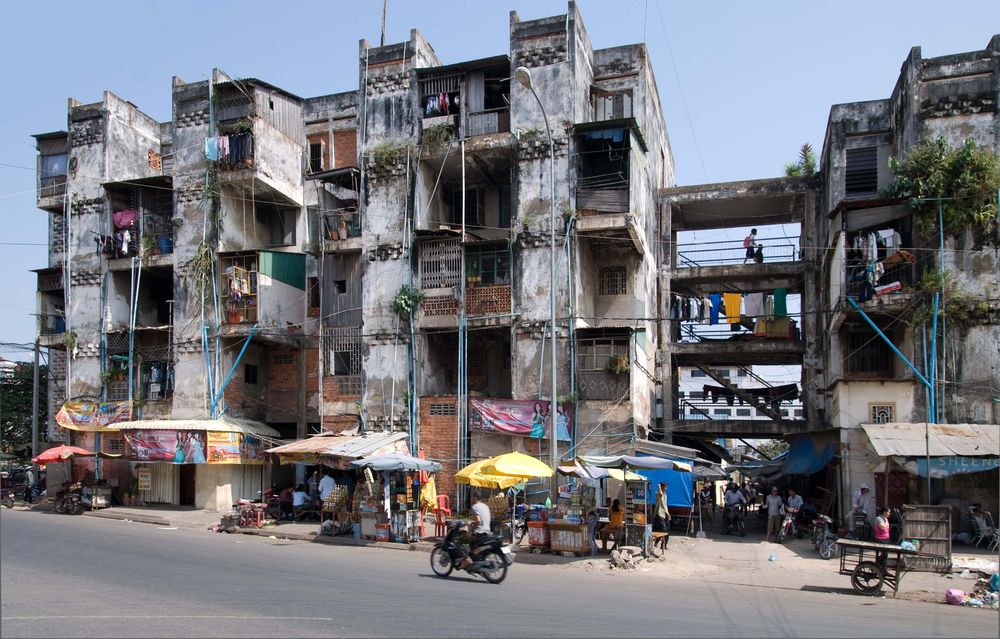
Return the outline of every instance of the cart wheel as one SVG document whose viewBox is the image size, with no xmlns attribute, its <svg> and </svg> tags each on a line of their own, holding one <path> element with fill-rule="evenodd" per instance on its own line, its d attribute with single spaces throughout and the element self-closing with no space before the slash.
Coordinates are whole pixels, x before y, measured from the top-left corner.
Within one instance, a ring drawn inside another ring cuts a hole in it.
<svg viewBox="0 0 1000 639">
<path fill-rule="evenodd" d="M 865 561 L 858 564 L 852 574 L 852 585 L 855 590 L 862 594 L 869 595 L 874 595 L 879 593 L 884 582 L 885 576 L 883 569 L 877 563 L 870 561 Z"/>
</svg>

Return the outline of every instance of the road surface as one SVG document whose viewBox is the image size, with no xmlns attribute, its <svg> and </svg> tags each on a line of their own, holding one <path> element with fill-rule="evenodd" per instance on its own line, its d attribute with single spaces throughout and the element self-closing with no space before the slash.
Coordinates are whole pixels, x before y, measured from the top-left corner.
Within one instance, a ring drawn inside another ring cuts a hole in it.
<svg viewBox="0 0 1000 639">
<path fill-rule="evenodd" d="M 479 578 L 433 578 L 427 553 L 325 545 L 183 529 L 163 529 L 152 525 L 37 512 L 2 510 L 0 518 L 0 637 L 14 637 L 453 636 L 468 637 L 595 636 L 784 637 L 788 636 L 923 637 L 998 637 L 997 613 L 918 602 L 773 588 L 759 588 L 654 577 L 639 573 L 589 573 L 579 568 L 514 564 L 504 584 L 492 585 Z"/>
</svg>

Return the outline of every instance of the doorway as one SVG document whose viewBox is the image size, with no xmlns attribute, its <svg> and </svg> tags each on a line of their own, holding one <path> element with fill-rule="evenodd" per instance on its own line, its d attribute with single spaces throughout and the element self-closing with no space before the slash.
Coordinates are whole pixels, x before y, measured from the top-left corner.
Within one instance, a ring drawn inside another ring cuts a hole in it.
<svg viewBox="0 0 1000 639">
<path fill-rule="evenodd" d="M 184 464 L 178 466 L 179 470 L 179 505 L 186 506 L 195 506 L 195 496 L 196 492 L 195 483 L 195 478 L 196 466 L 192 464 Z"/>
</svg>

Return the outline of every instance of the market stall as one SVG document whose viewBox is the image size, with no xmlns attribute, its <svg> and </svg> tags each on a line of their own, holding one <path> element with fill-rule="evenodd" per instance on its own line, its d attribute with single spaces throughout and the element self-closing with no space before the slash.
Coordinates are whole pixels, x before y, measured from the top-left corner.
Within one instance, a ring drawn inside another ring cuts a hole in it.
<svg viewBox="0 0 1000 639">
<path fill-rule="evenodd" d="M 358 517 L 362 536 L 372 535 L 375 539 L 385 541 L 391 540 L 401 543 L 419 541 L 421 528 L 420 513 L 420 472 L 437 472 L 442 467 L 438 463 L 402 454 L 390 454 L 359 459 L 350 463 L 351 468 L 364 470 L 365 482 L 356 491 Z M 381 483 L 374 477 L 375 471 L 381 475 Z"/>
<path fill-rule="evenodd" d="M 554 471 L 538 459 L 518 452 L 513 452 L 472 463 L 456 473 L 455 478 L 457 483 L 483 488 L 501 490 L 521 485 L 529 479 L 551 477 Z M 513 544 L 515 531 L 516 498 L 510 508 L 511 535 Z"/>
</svg>

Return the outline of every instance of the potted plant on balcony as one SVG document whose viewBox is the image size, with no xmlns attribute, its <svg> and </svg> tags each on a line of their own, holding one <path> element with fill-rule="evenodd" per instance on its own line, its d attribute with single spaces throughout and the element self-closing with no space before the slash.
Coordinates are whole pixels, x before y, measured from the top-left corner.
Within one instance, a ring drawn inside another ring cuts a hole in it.
<svg viewBox="0 0 1000 639">
<path fill-rule="evenodd" d="M 146 257 L 158 254 L 159 250 L 154 239 L 151 235 L 143 235 L 140 242 L 141 254 L 142 256 Z"/>
<path fill-rule="evenodd" d="M 337 231 L 340 240 L 344 240 L 348 239 L 349 235 L 347 224 L 348 214 L 345 213 L 341 215 L 338 225 Z"/>
<path fill-rule="evenodd" d="M 620 353 L 611 356 L 609 359 L 608 368 L 611 373 L 618 375 L 628 372 L 630 368 L 630 361 L 627 353 Z"/>
</svg>

